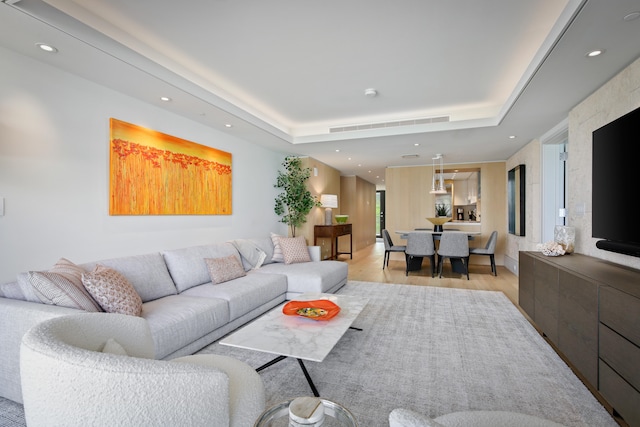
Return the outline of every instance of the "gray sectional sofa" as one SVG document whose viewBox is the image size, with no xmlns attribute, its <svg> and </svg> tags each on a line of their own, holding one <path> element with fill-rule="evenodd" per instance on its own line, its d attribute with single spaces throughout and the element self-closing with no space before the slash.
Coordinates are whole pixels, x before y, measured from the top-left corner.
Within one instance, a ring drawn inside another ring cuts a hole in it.
<svg viewBox="0 0 640 427">
<path fill-rule="evenodd" d="M 270 237 L 197 246 L 141 255 L 102 260 L 79 265 L 90 272 L 98 263 L 121 273 L 133 286 L 143 301 L 141 316 L 147 321 L 152 332 L 156 358 L 166 360 L 194 353 L 211 343 L 288 299 L 305 292 L 333 293 L 347 283 L 348 265 L 340 261 L 320 261 L 320 247 L 309 246 L 311 262 L 297 263 L 272 262 L 274 247 Z M 45 319 L 79 312 L 79 309 L 43 304 L 27 292 L 20 292 L 20 282 L 15 282 L 0 285 L 0 396 L 22 403 L 19 367 L 19 351 L 21 338 L 31 327 Z M 247 275 L 213 285 L 204 258 L 220 258 L 234 254 L 242 263 Z M 249 243 L 260 248 L 264 253 L 264 264 L 253 270 L 248 259 L 241 255 L 242 251 L 237 242 Z"/>
</svg>

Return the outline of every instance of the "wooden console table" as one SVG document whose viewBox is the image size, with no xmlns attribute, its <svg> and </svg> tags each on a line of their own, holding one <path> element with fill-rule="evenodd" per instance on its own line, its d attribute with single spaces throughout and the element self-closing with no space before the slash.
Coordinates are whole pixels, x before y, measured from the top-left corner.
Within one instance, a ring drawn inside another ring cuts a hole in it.
<svg viewBox="0 0 640 427">
<path fill-rule="evenodd" d="M 338 255 L 343 254 L 349 254 L 352 260 L 352 224 L 336 224 L 334 225 L 315 225 L 314 232 L 314 245 L 317 245 L 318 238 L 331 238 L 331 256 L 327 259 L 337 259 Z M 338 252 L 338 237 L 343 236 L 344 235 L 349 235 L 350 239 L 350 243 L 349 252 Z"/>
</svg>

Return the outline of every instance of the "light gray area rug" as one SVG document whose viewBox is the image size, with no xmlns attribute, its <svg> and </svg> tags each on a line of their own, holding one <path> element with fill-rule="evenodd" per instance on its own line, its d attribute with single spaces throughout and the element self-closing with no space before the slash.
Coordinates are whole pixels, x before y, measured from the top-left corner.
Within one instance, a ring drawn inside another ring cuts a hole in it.
<svg viewBox="0 0 640 427">
<path fill-rule="evenodd" d="M 349 330 L 323 362 L 304 362 L 322 397 L 343 404 L 354 414 L 360 426 L 388 426 L 388 414 L 396 407 L 408 408 L 433 417 L 456 411 L 471 410 L 500 410 L 520 412 L 548 419 L 569 426 L 617 426 L 616 422 L 502 292 L 466 290 L 350 281 L 339 293 L 370 298 L 368 304 L 353 324 L 364 331 Z M 288 358 L 262 371 L 269 406 L 290 398 L 313 395 L 296 360 Z M 214 343 L 200 352 L 231 355 L 256 367 L 273 359 L 273 355 L 229 347 Z"/>
<path fill-rule="evenodd" d="M 433 417 L 456 411 L 469 410 L 505 410 L 530 414 L 570 426 L 617 426 L 613 419 L 507 298 L 500 292 L 466 290 L 350 281 L 339 293 L 368 297 L 370 301 L 353 325 L 364 331 L 349 330 L 324 361 L 305 363 L 322 397 L 343 404 L 355 415 L 361 427 L 388 426 L 388 413 L 396 407 L 408 408 Z M 312 393 L 296 360 L 286 359 L 260 372 L 267 391 L 268 406 L 297 396 L 308 396 Z M 273 355 L 227 347 L 214 343 L 200 352 L 230 355 L 257 367 L 272 359 Z M 0 398 L 0 427 L 24 426 L 22 406 Z"/>
<path fill-rule="evenodd" d="M 0 397 L 0 427 L 24 427 L 26 426 L 23 409 L 22 405 L 6 399 Z"/>
</svg>

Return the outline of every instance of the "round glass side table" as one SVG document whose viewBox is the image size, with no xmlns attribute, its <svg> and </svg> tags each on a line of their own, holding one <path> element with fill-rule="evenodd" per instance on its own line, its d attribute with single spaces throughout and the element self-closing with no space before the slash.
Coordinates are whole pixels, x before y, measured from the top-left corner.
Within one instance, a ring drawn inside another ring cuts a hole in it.
<svg viewBox="0 0 640 427">
<path fill-rule="evenodd" d="M 329 400 L 320 398 L 324 407 L 325 415 L 324 421 L 321 427 L 357 427 L 358 425 L 355 419 L 349 410 L 339 404 Z M 291 399 L 277 404 L 265 410 L 254 424 L 254 427 L 285 427 L 289 426 L 289 406 L 294 399 Z"/>
</svg>

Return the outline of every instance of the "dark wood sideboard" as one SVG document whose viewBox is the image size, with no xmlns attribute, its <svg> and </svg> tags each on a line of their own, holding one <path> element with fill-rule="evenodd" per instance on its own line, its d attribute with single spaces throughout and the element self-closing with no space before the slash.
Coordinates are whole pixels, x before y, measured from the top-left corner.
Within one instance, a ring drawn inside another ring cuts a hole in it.
<svg viewBox="0 0 640 427">
<path fill-rule="evenodd" d="M 352 224 L 349 223 L 345 224 L 321 225 L 315 225 L 314 230 L 314 245 L 317 245 L 318 238 L 331 238 L 331 256 L 327 259 L 337 259 L 338 255 L 343 254 L 348 254 L 352 260 L 353 249 L 352 234 Z M 338 237 L 349 235 L 350 243 L 349 252 L 338 252 Z"/>
<path fill-rule="evenodd" d="M 575 253 L 558 257 L 547 257 L 538 252 L 521 251 L 519 255 L 519 305 L 528 315 L 537 327 L 578 372 L 593 390 L 597 392 L 630 426 L 640 426 L 640 270 L 615 264 L 604 260 Z"/>
</svg>

